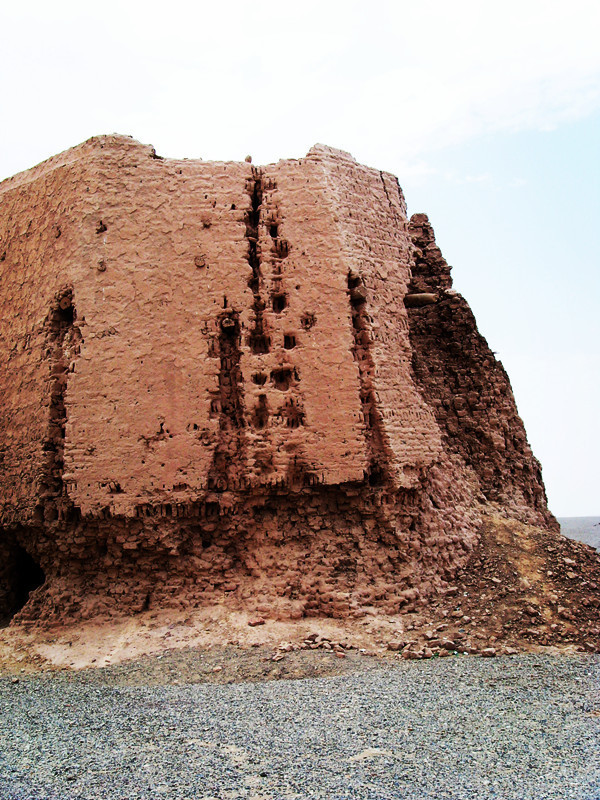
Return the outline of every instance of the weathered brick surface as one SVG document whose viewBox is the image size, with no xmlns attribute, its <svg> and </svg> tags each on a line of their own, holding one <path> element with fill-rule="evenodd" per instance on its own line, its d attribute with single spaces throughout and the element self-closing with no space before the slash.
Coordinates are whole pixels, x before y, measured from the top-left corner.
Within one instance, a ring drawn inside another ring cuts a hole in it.
<svg viewBox="0 0 600 800">
<path fill-rule="evenodd" d="M 372 606 L 391 611 L 411 607 L 446 587 L 475 545 L 483 494 L 526 516 L 549 521 L 543 488 L 502 370 L 487 353 L 465 303 L 447 292 L 449 277 L 420 241 L 431 234 L 424 221 L 410 223 L 396 178 L 358 164 L 347 154 L 318 145 L 303 159 L 267 165 L 164 160 L 128 137 L 98 137 L 0 185 L 0 390 L 3 412 L 0 422 L 0 607 L 11 614 L 24 588 L 20 570 L 26 550 L 47 576 L 20 614 L 20 619 L 56 619 L 137 610 L 160 604 L 196 604 L 219 599 L 276 616 L 360 614 Z M 469 352 L 436 350 L 426 332 L 427 323 L 452 342 L 468 331 Z M 415 308 L 406 292 L 441 295 L 435 304 Z M 462 315 L 455 328 L 443 314 L 457 304 Z M 488 443 L 474 450 L 472 434 Z M 471 428 L 461 421 L 472 406 Z"/>
<path fill-rule="evenodd" d="M 508 376 L 477 329 L 474 317 L 465 299 L 452 288 L 450 269 L 435 242 L 434 233 L 426 215 L 416 213 L 409 222 L 415 260 L 412 269 L 411 294 L 434 293 L 436 303 L 409 307 L 410 329 L 414 372 L 419 389 L 434 412 L 448 449 L 461 457 L 476 473 L 486 500 L 497 503 L 522 521 L 558 529 L 555 519 L 549 512 L 539 463 L 531 451 L 522 422 L 518 414 Z"/>
</svg>

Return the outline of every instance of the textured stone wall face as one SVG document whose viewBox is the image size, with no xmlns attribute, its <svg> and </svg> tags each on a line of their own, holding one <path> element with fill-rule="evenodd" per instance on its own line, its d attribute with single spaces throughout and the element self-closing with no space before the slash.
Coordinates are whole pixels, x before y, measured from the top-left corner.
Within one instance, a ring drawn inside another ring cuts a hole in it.
<svg viewBox="0 0 600 800">
<path fill-rule="evenodd" d="M 305 159 L 268 165 L 165 160 L 127 137 L 100 137 L 0 185 L 0 301 L 4 319 L 0 341 L 0 513 L 0 613 L 12 614 L 42 567 L 46 582 L 32 593 L 20 619 L 60 619 L 139 610 L 161 604 L 197 604 L 219 600 L 277 616 L 361 614 L 373 606 L 391 611 L 408 608 L 445 589 L 477 540 L 481 494 L 504 501 L 498 488 L 510 473 L 520 512 L 549 520 L 536 464 L 517 424 L 505 456 L 481 466 L 467 434 L 451 442 L 452 414 L 443 414 L 456 385 L 465 403 L 478 389 L 487 365 L 471 317 L 466 320 L 481 375 L 457 355 L 444 364 L 442 351 L 428 352 L 427 319 L 442 330 L 447 297 L 427 308 L 414 308 L 406 293 L 439 293 L 446 275 L 420 247 L 428 226 L 408 223 L 403 197 L 394 177 L 359 165 L 347 154 L 317 145 Z M 494 444 L 504 423 L 520 422 L 502 380 L 481 400 L 487 413 L 472 415 Z M 450 323 L 449 340 L 463 331 Z"/>
</svg>

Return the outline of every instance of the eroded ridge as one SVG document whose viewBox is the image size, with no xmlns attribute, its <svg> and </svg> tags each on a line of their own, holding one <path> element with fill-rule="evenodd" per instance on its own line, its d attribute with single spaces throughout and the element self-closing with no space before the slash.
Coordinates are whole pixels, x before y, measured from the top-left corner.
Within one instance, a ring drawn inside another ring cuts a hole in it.
<svg viewBox="0 0 600 800">
<path fill-rule="evenodd" d="M 248 243 L 248 253 L 247 257 L 251 272 L 251 276 L 248 280 L 248 284 L 252 291 L 253 297 L 253 326 L 249 336 L 248 343 L 254 355 L 269 353 L 271 344 L 268 333 L 265 328 L 264 314 L 266 305 L 262 295 L 264 288 L 259 245 L 259 229 L 263 190 L 261 171 L 253 166 L 252 171 L 252 177 L 247 183 L 247 191 L 250 197 L 250 206 L 246 214 L 246 236 Z"/>
<path fill-rule="evenodd" d="M 80 330 L 76 325 L 77 316 L 74 304 L 73 291 L 69 287 L 58 294 L 45 322 L 46 337 L 45 346 L 45 357 L 49 365 L 49 404 L 47 416 L 47 428 L 42 447 L 45 454 L 43 472 L 38 488 L 38 495 L 41 502 L 37 509 L 38 514 L 45 522 L 60 521 L 68 521 L 77 516 L 77 512 L 69 497 L 64 478 L 64 453 L 67 417 L 66 396 L 69 375 L 75 371 L 75 358 L 79 355 L 82 338 Z"/>
<path fill-rule="evenodd" d="M 360 394 L 368 454 L 368 468 L 364 475 L 372 487 L 385 482 L 386 462 L 384 448 L 384 436 L 381 417 L 376 398 L 376 371 L 371 350 L 373 342 L 371 324 L 367 303 L 368 294 L 361 277 L 350 272 L 348 276 L 348 286 L 354 339 L 353 354 L 358 366 L 360 379 Z"/>
<path fill-rule="evenodd" d="M 413 367 L 419 388 L 434 410 L 448 449 L 458 455 L 476 472 L 486 499 L 507 508 L 522 521 L 558 529 L 555 519 L 549 512 L 539 463 L 531 451 L 522 422 L 518 415 L 509 379 L 502 365 L 495 357 L 483 336 L 478 332 L 473 314 L 464 298 L 452 289 L 450 269 L 436 244 L 432 227 L 424 213 L 412 216 L 410 227 L 415 259 L 406 303 L 409 315 Z"/>
<path fill-rule="evenodd" d="M 278 618 L 408 613 L 449 592 L 458 571 L 468 568 L 487 506 L 552 528 L 539 469 L 526 441 L 505 374 L 481 340 L 465 300 L 452 293 L 448 271 L 425 218 L 407 219 L 403 196 L 394 177 L 358 164 L 350 155 L 319 144 L 303 159 L 266 166 L 161 159 L 151 149 L 122 136 L 96 138 L 0 186 L 0 301 L 6 319 L 16 319 L 0 336 L 0 390 L 6 412 L 0 423 L 0 613 L 7 619 L 41 623 L 175 606 L 187 608 L 216 602 Z"/>
</svg>

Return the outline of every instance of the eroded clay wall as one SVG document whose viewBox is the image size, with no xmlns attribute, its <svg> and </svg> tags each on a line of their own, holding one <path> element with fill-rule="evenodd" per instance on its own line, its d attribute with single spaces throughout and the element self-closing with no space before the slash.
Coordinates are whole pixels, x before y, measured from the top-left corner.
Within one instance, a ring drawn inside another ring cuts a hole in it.
<svg viewBox="0 0 600 800">
<path fill-rule="evenodd" d="M 335 211 L 326 193 L 323 171 L 308 158 L 297 161 L 284 161 L 258 170 L 255 179 L 260 188 L 260 209 L 257 215 L 257 249 L 251 331 L 259 326 L 264 346 L 256 348 L 243 342 L 241 364 L 248 409 L 248 425 L 255 459 L 269 458 L 265 472 L 272 482 L 303 483 L 303 475 L 319 483 L 336 484 L 363 479 L 366 462 L 364 430 L 360 413 L 358 369 L 352 358 L 352 332 L 345 274 L 334 217 Z"/>
<path fill-rule="evenodd" d="M 422 224 L 409 231 L 403 197 L 394 176 L 358 165 L 350 155 L 318 145 L 303 159 L 270 165 L 165 160 L 129 137 L 98 137 L 0 186 L 3 256 L 0 290 L 4 320 L 1 343 L 4 414 L 1 431 L 0 613 L 13 612 L 31 583 L 45 581 L 30 597 L 20 618 L 66 619 L 103 613 L 135 612 L 158 605 L 224 602 L 278 616 L 363 614 L 376 607 L 396 613 L 445 590 L 476 544 L 483 494 L 502 484 L 535 514 L 546 506 L 511 398 L 501 400 L 502 380 L 481 400 L 472 399 L 490 363 L 463 300 L 451 299 L 446 266 Z M 470 434 L 495 444 L 506 425 L 514 427 L 513 442 L 495 462 L 490 445 L 476 450 Z M 9 573 L 14 563 L 28 563 L 26 581 L 14 581 Z M 427 295 L 429 306 L 418 308 L 407 294 Z M 474 409 L 463 425 L 465 402 Z M 473 346 L 462 353 L 464 332 Z"/>
<path fill-rule="evenodd" d="M 441 441 L 435 419 L 416 389 L 411 372 L 411 352 L 407 314 L 403 301 L 410 280 L 411 246 L 404 198 L 394 176 L 358 164 L 351 156 L 323 147 L 316 147 L 309 155 L 320 162 L 326 174 L 329 196 L 337 211 L 337 221 L 348 282 L 355 340 L 354 355 L 361 371 L 361 396 L 366 426 L 369 430 L 371 469 L 373 479 L 381 472 L 397 486 L 416 486 L 423 471 L 441 457 Z"/>
<path fill-rule="evenodd" d="M 449 267 L 436 244 L 433 230 L 426 215 L 418 214 L 411 218 L 410 229 L 414 247 L 414 260 L 410 293 L 435 296 L 435 303 L 408 307 L 414 371 L 420 390 L 435 413 L 449 450 L 460 456 L 477 475 L 486 499 L 497 503 L 526 521 L 556 527 L 556 522 L 549 511 L 539 463 L 531 451 L 506 372 L 478 331 L 474 317 L 465 299 L 453 290 Z"/>
<path fill-rule="evenodd" d="M 0 518 L 4 523 L 32 521 L 40 510 L 45 494 L 55 494 L 54 477 L 60 465 L 65 420 L 63 394 L 67 365 L 63 348 L 67 331 L 78 325 L 70 312 L 75 265 L 89 263 L 91 243 L 84 220 L 93 217 L 95 198 L 93 171 L 97 143 L 89 143 L 4 182 L 0 190 L 0 382 L 2 409 L 0 419 Z"/>
<path fill-rule="evenodd" d="M 247 269 L 244 213 L 249 200 L 245 187 L 252 170 L 245 164 L 166 163 L 153 157 L 150 147 L 122 147 L 118 141 L 104 155 L 99 172 L 100 189 L 96 218 L 90 221 L 95 243 L 86 274 L 78 274 L 77 293 L 78 312 L 85 317 L 84 338 L 76 371 L 69 384 L 65 481 L 75 504 L 86 514 L 100 514 L 104 508 L 115 514 L 134 515 L 136 506 L 147 503 L 177 502 L 205 485 L 219 436 L 221 354 L 218 342 L 222 312 L 245 308 L 248 291 L 242 277 Z M 233 365 L 227 364 L 226 372 L 235 373 Z M 235 395 L 236 388 L 229 385 L 229 396 Z"/>
<path fill-rule="evenodd" d="M 11 221 L 12 246 L 4 263 L 7 317 L 20 305 L 16 349 L 12 330 L 5 329 L 6 377 L 16 368 L 22 381 L 7 392 L 6 462 L 11 477 L 4 482 L 12 510 L 22 501 L 20 486 L 32 505 L 32 471 L 45 472 L 41 453 L 48 423 L 45 407 L 49 376 L 61 368 L 61 418 L 64 441 L 64 491 L 83 516 L 109 514 L 134 516 L 157 504 L 186 504 L 208 491 L 236 491 L 256 485 L 280 485 L 292 482 L 336 483 L 362 479 L 367 465 L 364 426 L 358 393 L 359 375 L 352 354 L 351 311 L 330 196 L 326 195 L 323 170 L 312 161 L 286 162 L 264 169 L 250 165 L 161 160 L 150 149 L 124 137 L 102 137 L 3 187 L 2 210 Z M 47 322 L 66 291 L 77 330 L 77 343 L 67 322 Z M 44 354 L 41 342 L 55 323 L 61 355 Z M 27 439 L 29 473 L 23 473 L 24 443 Z M 34 328 L 41 340 L 29 345 Z M 27 369 L 38 376 L 32 385 Z"/>
<path fill-rule="evenodd" d="M 351 355 L 350 315 L 335 242 L 331 240 L 331 215 L 312 165 L 258 169 L 246 164 L 159 161 L 140 148 L 133 153 L 119 151 L 105 163 L 103 204 L 99 212 L 95 270 L 78 297 L 87 322 L 78 373 L 70 386 L 66 462 L 70 494 L 84 513 L 140 514 L 148 505 L 196 502 L 203 491 L 242 491 L 256 485 L 286 485 L 289 481 L 335 483 L 363 478 L 364 436 L 359 418 L 358 375 Z M 329 282 L 315 281 L 314 271 L 329 273 Z"/>
</svg>

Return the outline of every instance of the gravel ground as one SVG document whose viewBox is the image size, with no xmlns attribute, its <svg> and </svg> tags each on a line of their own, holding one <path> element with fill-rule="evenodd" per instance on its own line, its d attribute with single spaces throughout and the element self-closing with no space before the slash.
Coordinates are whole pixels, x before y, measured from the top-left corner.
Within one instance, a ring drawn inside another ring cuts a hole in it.
<svg viewBox="0 0 600 800">
<path fill-rule="evenodd" d="M 328 677 L 219 684 L 189 682 L 175 686 L 168 655 L 162 657 L 164 681 L 143 685 L 145 668 L 137 664 L 80 673 L 64 672 L 0 678 L 0 799 L 5 800 L 131 800 L 135 798 L 275 800 L 279 798 L 444 800 L 448 798 L 482 800 L 598 800 L 600 793 L 600 656 L 558 656 L 530 654 L 493 659 L 462 657 L 382 664 L 373 669 L 374 659 L 363 659 L 370 666 Z"/>
</svg>

